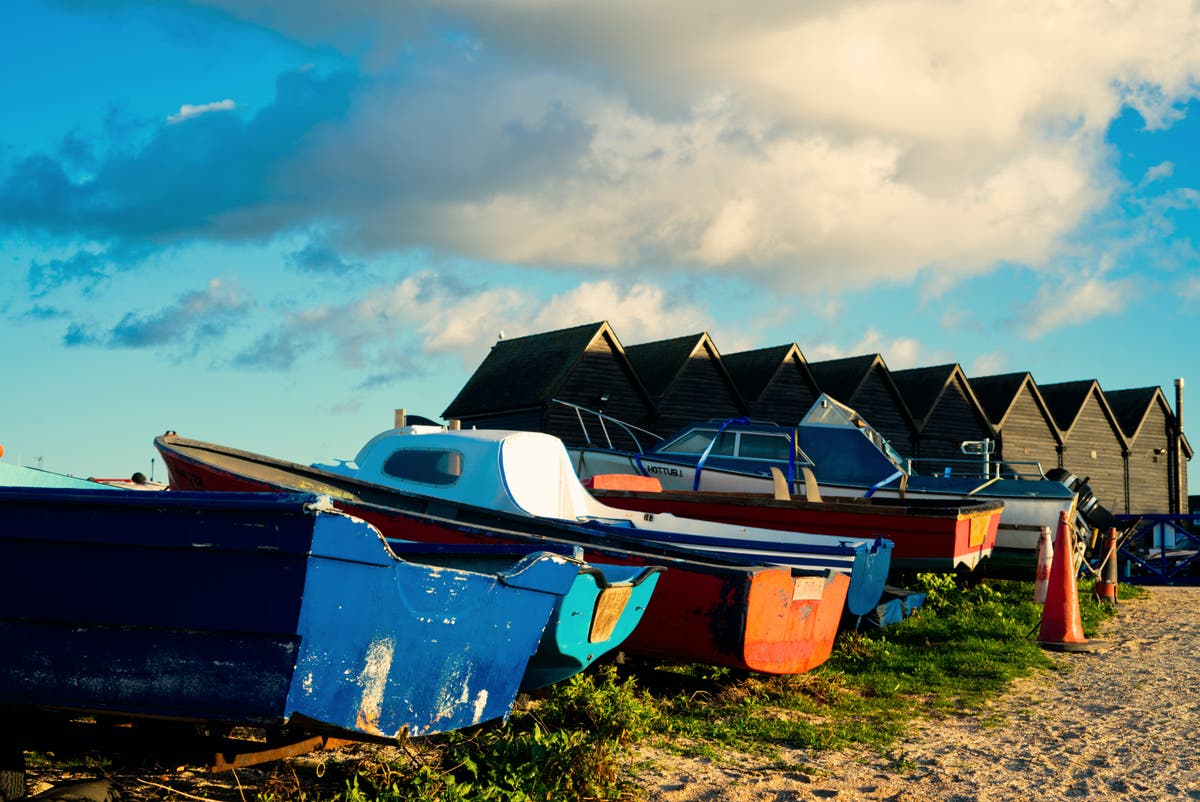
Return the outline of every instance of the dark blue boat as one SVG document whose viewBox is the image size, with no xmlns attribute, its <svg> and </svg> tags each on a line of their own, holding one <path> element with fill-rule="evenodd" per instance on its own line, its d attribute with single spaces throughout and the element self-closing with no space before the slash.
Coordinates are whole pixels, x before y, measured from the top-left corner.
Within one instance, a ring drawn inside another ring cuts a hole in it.
<svg viewBox="0 0 1200 802">
<path fill-rule="evenodd" d="M 307 494 L 197 493 L 0 488 L 0 708 L 18 711 L 61 710 L 273 728 L 373 739 L 428 734 L 506 718 L 551 614 L 579 576 L 580 562 L 543 551 L 519 554 L 483 572 L 398 559 L 371 525 L 333 510 L 327 499 Z"/>
</svg>

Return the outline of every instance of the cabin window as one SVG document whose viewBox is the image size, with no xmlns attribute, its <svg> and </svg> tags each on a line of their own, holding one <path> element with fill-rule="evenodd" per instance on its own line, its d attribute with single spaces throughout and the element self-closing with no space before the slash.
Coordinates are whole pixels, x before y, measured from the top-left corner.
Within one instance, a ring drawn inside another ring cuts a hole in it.
<svg viewBox="0 0 1200 802">
<path fill-rule="evenodd" d="M 699 454 L 703 453 L 716 434 L 716 430 L 707 429 L 705 430 L 695 430 L 687 433 L 659 450 L 665 453 L 678 453 Z M 709 453 L 713 455 L 734 456 L 735 436 L 733 432 L 726 431 L 721 433 L 720 437 Z"/>
<path fill-rule="evenodd" d="M 403 449 L 395 452 L 384 462 L 383 469 L 385 474 L 404 480 L 427 484 L 444 486 L 454 484 L 462 474 L 463 455 L 461 451 L 446 449 Z"/>
<path fill-rule="evenodd" d="M 742 432 L 739 447 L 739 456 L 746 458 L 782 461 L 787 461 L 789 457 L 790 444 L 788 438 L 782 436 Z"/>
</svg>

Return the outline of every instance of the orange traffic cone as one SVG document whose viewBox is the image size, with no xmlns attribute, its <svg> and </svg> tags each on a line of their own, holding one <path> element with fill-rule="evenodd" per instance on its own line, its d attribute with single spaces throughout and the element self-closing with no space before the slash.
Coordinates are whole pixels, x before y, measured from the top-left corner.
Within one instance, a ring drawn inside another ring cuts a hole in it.
<svg viewBox="0 0 1200 802">
<path fill-rule="evenodd" d="M 1099 641 L 1089 641 L 1083 634 L 1074 569 L 1070 527 L 1067 515 L 1064 511 L 1060 516 L 1045 604 L 1044 604 L 1038 643 L 1044 648 L 1059 651 L 1084 652 L 1097 651 L 1103 644 Z"/>
</svg>

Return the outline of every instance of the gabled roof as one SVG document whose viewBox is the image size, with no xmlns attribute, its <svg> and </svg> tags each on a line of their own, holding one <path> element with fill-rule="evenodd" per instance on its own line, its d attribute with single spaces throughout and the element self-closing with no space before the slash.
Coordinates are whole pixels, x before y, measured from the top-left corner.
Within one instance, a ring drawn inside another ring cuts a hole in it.
<svg viewBox="0 0 1200 802">
<path fill-rule="evenodd" d="M 1131 442 L 1136 439 L 1151 410 L 1156 402 L 1161 404 L 1169 420 L 1173 420 L 1174 416 L 1159 386 L 1110 391 L 1105 391 L 1104 395 L 1124 434 Z"/>
<path fill-rule="evenodd" d="M 757 399 L 764 393 L 782 366 L 789 362 L 798 365 L 807 380 L 815 388 L 816 382 L 799 348 L 795 343 L 730 354 L 721 356 L 723 363 L 744 398 L 749 401 Z"/>
<path fill-rule="evenodd" d="M 1029 372 L 1016 372 L 979 377 L 970 377 L 968 381 L 976 397 L 995 430 L 1002 429 L 1006 420 L 1022 390 L 1026 389 L 1045 418 L 1055 438 L 1061 442 L 1062 434 L 1052 413 Z"/>
<path fill-rule="evenodd" d="M 874 371 L 878 371 L 906 426 L 911 433 L 915 433 L 917 429 L 913 416 L 904 398 L 882 356 L 878 353 L 809 363 L 809 367 L 818 385 L 820 391 L 849 406 L 857 407 L 856 394 Z"/>
<path fill-rule="evenodd" d="M 706 332 L 633 345 L 626 348 L 626 354 L 650 395 L 656 399 L 662 396 L 686 365 L 691 356 L 707 337 Z"/>
<path fill-rule="evenodd" d="M 1098 386 L 1096 380 L 1079 380 L 1075 381 L 1040 385 L 1039 388 L 1058 427 L 1065 433 L 1070 431 L 1088 398 Z"/>
<path fill-rule="evenodd" d="M 625 352 L 647 392 L 656 402 L 660 400 L 687 367 L 690 360 L 697 351 L 706 350 L 711 356 L 714 364 L 736 401 L 741 404 L 741 395 L 729 374 L 717 349 L 707 332 L 629 346 Z"/>
<path fill-rule="evenodd" d="M 969 403 L 986 428 L 992 428 L 987 416 L 975 395 L 972 388 L 960 366 L 956 363 L 942 365 L 893 371 L 891 376 L 902 395 L 919 429 L 923 429 L 947 388 L 956 381 L 960 381 Z"/>
<path fill-rule="evenodd" d="M 499 340 L 442 415 L 446 419 L 500 411 L 536 407 L 555 397 L 562 384 L 593 342 L 603 337 L 608 339 L 618 360 L 628 362 L 624 351 L 608 323 L 603 321 L 550 332 L 509 339 Z M 640 393 L 646 394 L 631 367 L 631 379 Z"/>
<path fill-rule="evenodd" d="M 882 357 L 877 353 L 808 363 L 809 367 L 821 390 L 842 403 L 850 404 L 855 394 L 877 362 L 882 364 Z"/>
<path fill-rule="evenodd" d="M 1117 436 L 1124 445 L 1128 442 L 1097 381 L 1092 379 L 1042 385 L 1038 387 L 1058 427 L 1066 439 L 1074 427 L 1089 397 L 1095 397 L 1103 413 Z"/>
</svg>

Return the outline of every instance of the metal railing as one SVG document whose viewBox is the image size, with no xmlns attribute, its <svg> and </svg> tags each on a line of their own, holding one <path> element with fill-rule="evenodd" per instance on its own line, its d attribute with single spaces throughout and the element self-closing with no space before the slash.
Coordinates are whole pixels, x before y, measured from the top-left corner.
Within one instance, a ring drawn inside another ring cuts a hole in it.
<svg viewBox="0 0 1200 802">
<path fill-rule="evenodd" d="M 921 469 L 921 464 L 935 464 L 940 470 L 927 472 L 932 475 L 941 475 L 965 478 L 984 479 L 1009 478 L 1016 479 L 1044 479 L 1045 475 L 1039 462 L 1035 461 L 1025 461 L 991 460 L 984 464 L 978 460 L 929 458 L 909 458 L 905 460 L 905 469 L 912 475 L 925 475 Z M 1029 470 L 1023 470 L 1021 466 L 1027 466 Z"/>
<path fill-rule="evenodd" d="M 584 421 L 584 413 L 596 419 L 603 434 L 606 448 L 615 449 L 606 424 L 610 424 L 624 431 L 631 439 L 635 445 L 637 453 L 645 453 L 645 448 L 635 432 L 639 432 L 643 435 L 659 442 L 663 439 L 660 435 L 632 424 L 627 423 L 596 410 L 558 399 L 552 399 L 552 402 L 574 410 L 585 440 L 588 445 L 594 445 L 590 432 Z"/>
<path fill-rule="evenodd" d="M 1119 572 L 1120 581 L 1136 584 L 1191 585 L 1200 583 L 1200 535 L 1196 534 L 1197 519 L 1190 515 L 1147 514 L 1143 515 L 1117 515 L 1117 521 L 1126 526 L 1118 542 Z"/>
</svg>

